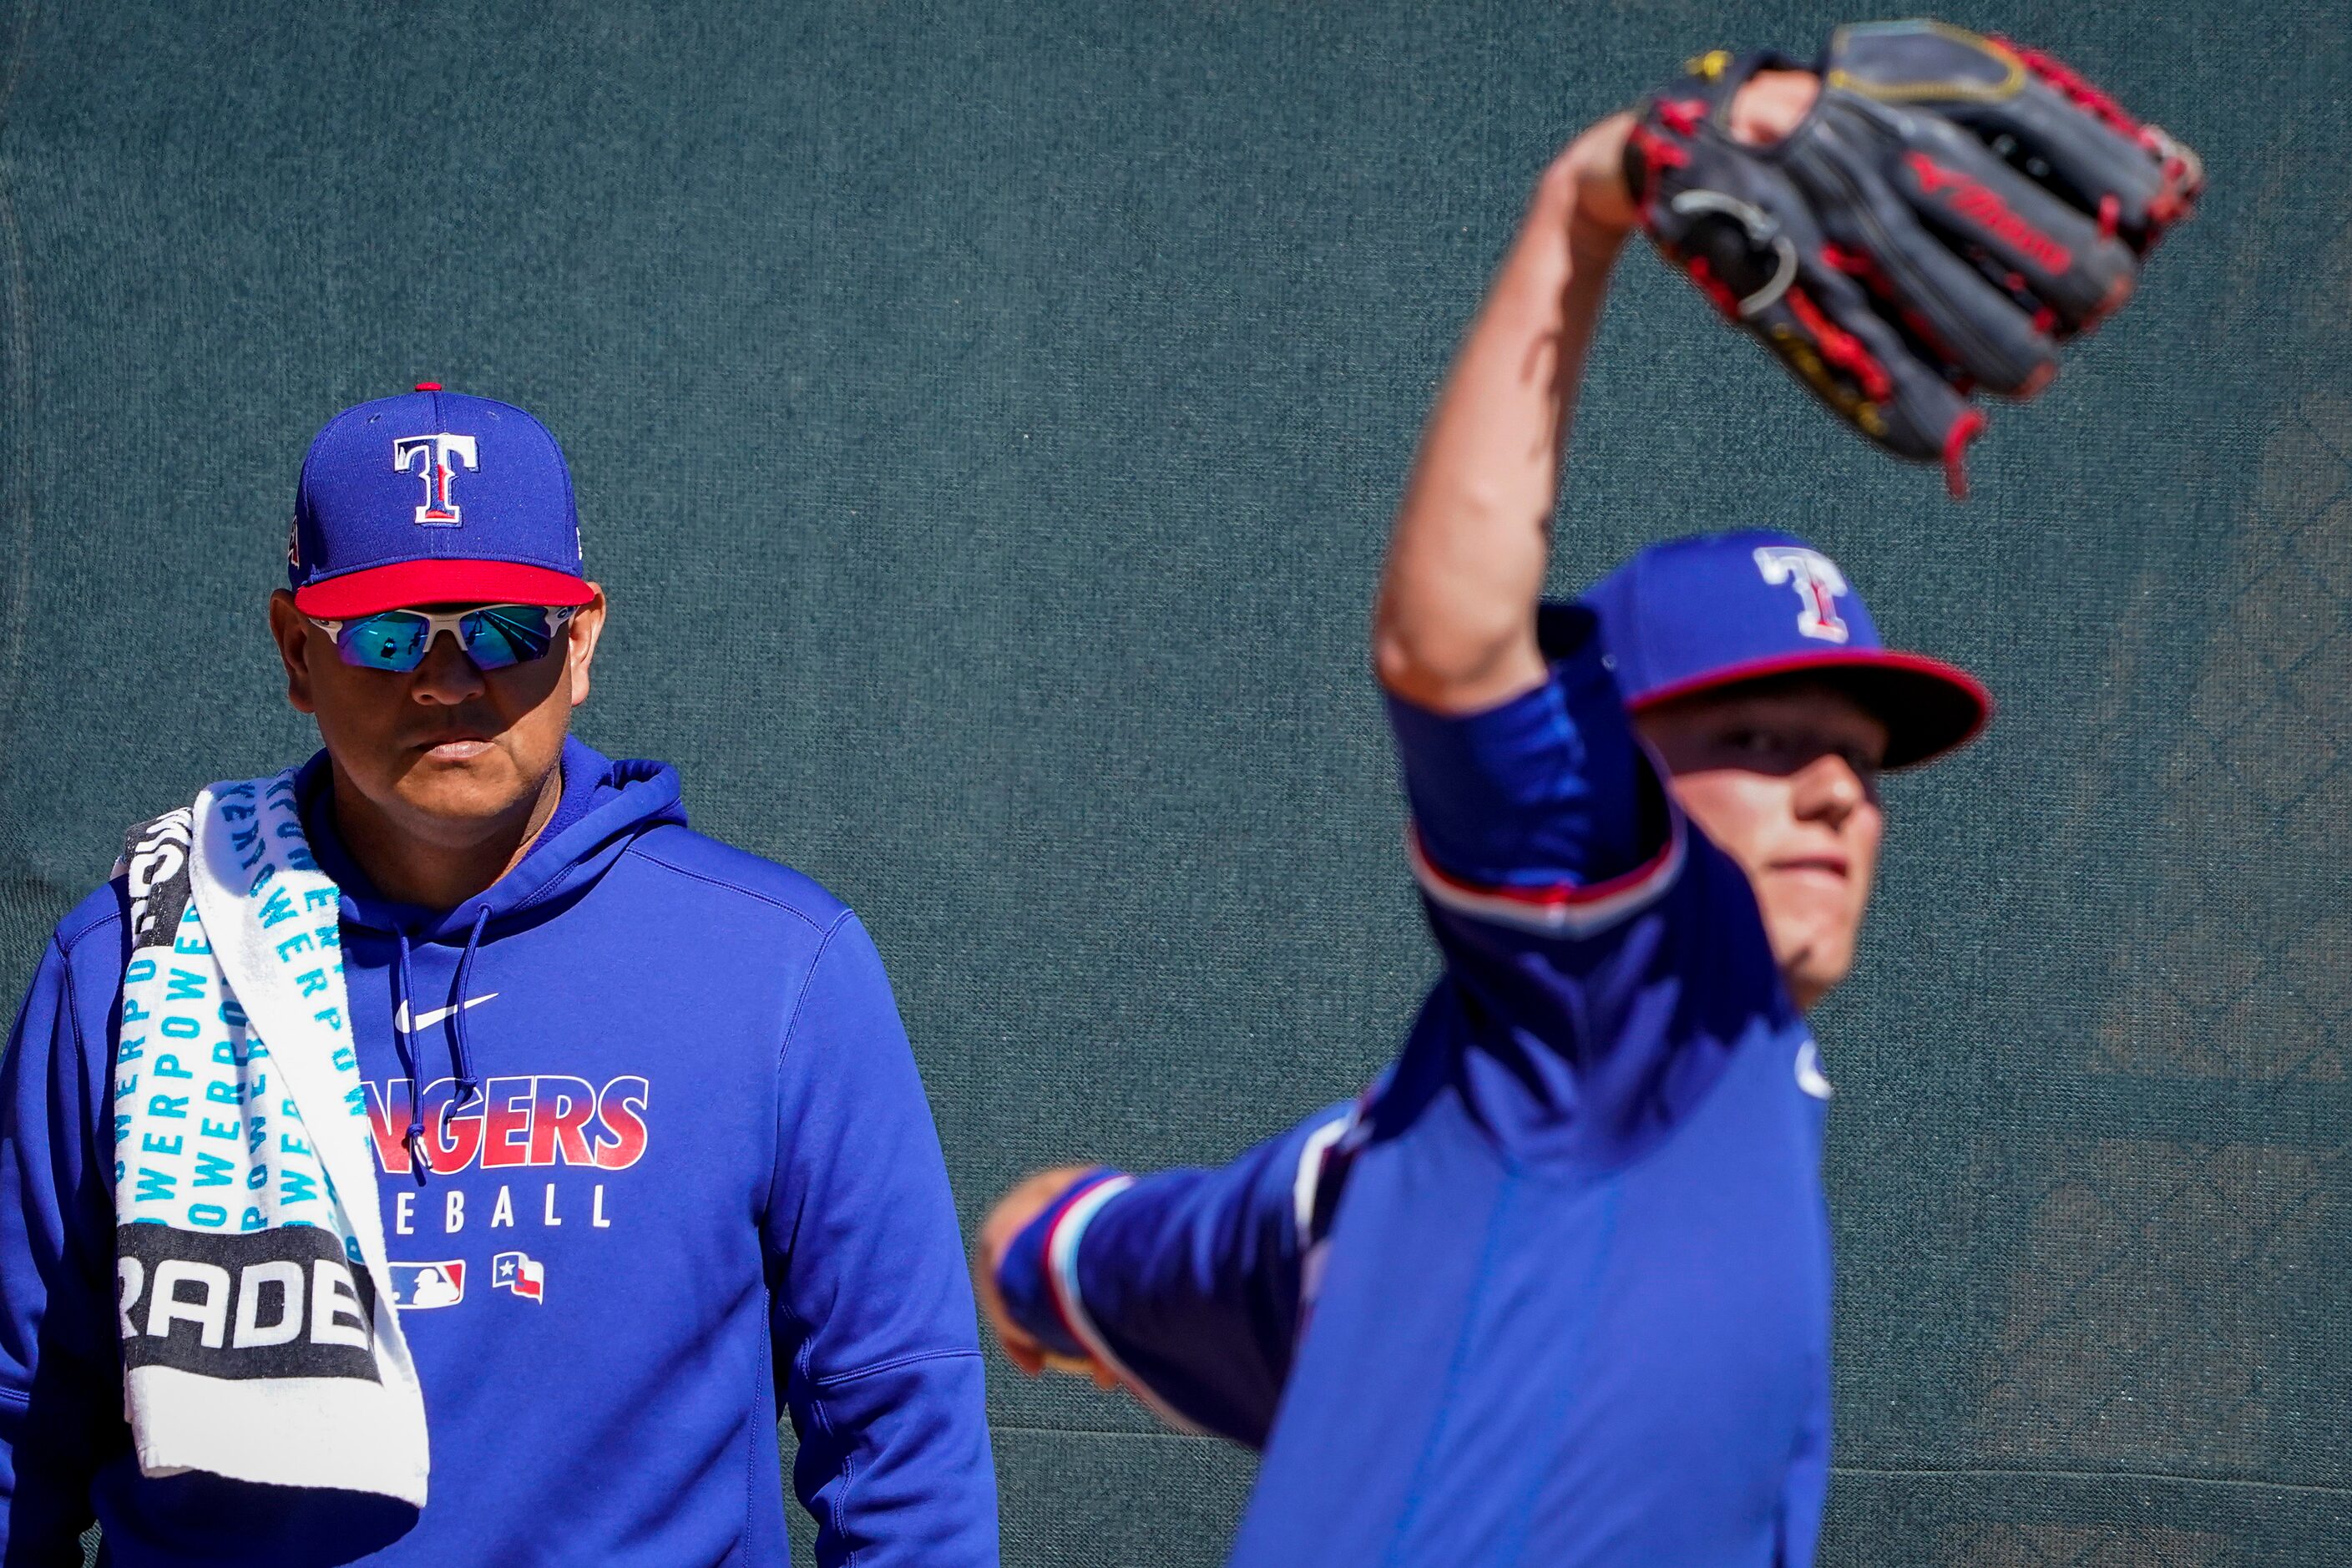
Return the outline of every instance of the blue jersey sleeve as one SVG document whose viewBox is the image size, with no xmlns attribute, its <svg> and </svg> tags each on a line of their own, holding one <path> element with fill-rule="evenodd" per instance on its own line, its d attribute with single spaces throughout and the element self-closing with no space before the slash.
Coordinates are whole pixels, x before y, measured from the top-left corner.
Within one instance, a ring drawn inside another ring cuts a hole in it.
<svg viewBox="0 0 2352 1568">
<path fill-rule="evenodd" d="M 109 1117 L 112 997 L 122 963 L 119 921 L 81 921 L 95 900 L 66 923 L 43 957 L 0 1059 L 0 1556 L 9 1563 L 77 1565 L 83 1560 L 79 1537 L 92 1521 L 90 1485 L 99 1465 L 125 1441 L 113 1300 L 111 1152 L 100 1140 Z"/>
<path fill-rule="evenodd" d="M 1678 831 L 1673 810 L 1625 712 L 1615 684 L 1590 635 L 1552 667 L 1546 683 L 1496 707 L 1466 715 L 1440 715 L 1391 695 L 1388 703 L 1411 813 L 1411 852 L 1417 880 L 1440 910 L 1539 933 L 1575 937 L 1605 928 L 1656 898 L 1671 880 L 1677 863 Z"/>
<path fill-rule="evenodd" d="M 1716 1079 L 1725 1057 L 1695 1042 L 1736 1037 L 1750 1018 L 1779 1023 L 1792 1016 L 1744 870 L 1692 827 L 1674 802 L 1660 767 L 1641 742 L 1591 635 L 1559 652 L 1545 685 L 1491 709 L 1465 715 L 1441 715 L 1390 700 L 1410 815 L 1409 857 L 1445 963 L 1377 1117 L 1409 1115 L 1409 1104 L 1449 1084 L 1465 1094 L 1488 1133 L 1525 1158 L 1555 1157 L 1607 1165 L 1637 1158 L 1684 1122 Z"/>
<path fill-rule="evenodd" d="M 783 1043 L 778 1107 L 780 1161 L 766 1217 L 777 1379 L 801 1442 L 793 1477 L 800 1500 L 818 1523 L 818 1563 L 993 1568 L 998 1560 L 996 1507 L 975 1310 L 943 1158 L 915 1062 L 875 945 L 854 916 L 842 916 L 819 955 Z"/>
<path fill-rule="evenodd" d="M 1060 1355 L 1089 1354 L 1113 1370 L 1145 1403 L 1179 1429 L 1212 1433 L 1256 1448 L 1265 1440 L 1288 1369 L 1311 1277 L 1318 1192 L 1328 1154 L 1351 1116 L 1349 1106 L 1334 1106 L 1220 1167 L 1175 1169 L 1139 1178 L 1100 1169 L 1078 1180 L 1015 1238 L 999 1272 L 1000 1291 L 1015 1320 Z"/>
</svg>

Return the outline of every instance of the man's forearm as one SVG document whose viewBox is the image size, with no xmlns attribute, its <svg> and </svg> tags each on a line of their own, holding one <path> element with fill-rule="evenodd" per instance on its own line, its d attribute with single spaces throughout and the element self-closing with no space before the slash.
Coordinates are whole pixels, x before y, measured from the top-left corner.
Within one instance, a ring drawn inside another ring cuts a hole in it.
<svg viewBox="0 0 2352 1568">
<path fill-rule="evenodd" d="M 1008 1194 L 983 1228 L 981 1248 L 982 1294 L 1001 1342 L 1024 1369 L 1088 1367 L 1107 1384 L 1123 1383 L 1171 1425 L 1214 1433 L 1253 1447 L 1262 1445 L 1271 1424 L 1297 1331 L 1305 1244 L 1299 1215 L 1311 1212 L 1327 1151 L 1348 1121 L 1349 1107 L 1331 1106 L 1222 1166 L 1164 1171 L 1134 1180 L 1106 1167 L 1064 1167 Z"/>
<path fill-rule="evenodd" d="M 1595 127 L 1553 162 L 1539 183 L 1527 217 L 1458 355 L 1432 415 L 1395 524 L 1375 625 L 1375 657 L 1381 680 L 1399 696 L 1439 711 L 1465 711 L 1493 705 L 1538 684 L 1544 669 L 1534 635 L 1534 610 L 1544 582 L 1560 463 L 1586 357 L 1632 214 L 1615 174 L 1627 123 L 1622 115 Z"/>
</svg>

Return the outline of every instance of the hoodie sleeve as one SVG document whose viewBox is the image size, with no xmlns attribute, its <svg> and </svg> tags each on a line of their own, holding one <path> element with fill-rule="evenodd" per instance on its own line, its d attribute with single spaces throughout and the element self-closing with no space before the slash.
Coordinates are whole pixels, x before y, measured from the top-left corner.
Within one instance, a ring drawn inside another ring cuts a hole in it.
<svg viewBox="0 0 2352 1568">
<path fill-rule="evenodd" d="M 99 1128 L 109 1062 L 103 1014 L 111 997 L 79 998 L 100 1009 L 96 1017 L 78 1017 L 75 979 L 65 952 L 53 942 L 44 954 L 0 1060 L 0 1560 L 9 1567 L 80 1564 L 79 1535 L 91 1523 L 90 1481 L 103 1447 L 119 1426 L 121 1397 L 111 1295 L 110 1165 L 100 1147 Z"/>
<path fill-rule="evenodd" d="M 787 1031 L 780 1062 L 778 1161 L 765 1224 L 779 1390 L 800 1439 L 793 1486 L 818 1527 L 816 1559 L 827 1568 L 856 1562 L 862 1568 L 992 1568 L 998 1561 L 996 1510 L 975 1310 L 945 1166 L 923 1088 L 877 952 L 860 921 L 845 913 L 830 930 Z"/>
<path fill-rule="evenodd" d="M 1206 1432 L 1262 1448 L 1271 1426 L 1313 1283 L 1312 1241 L 1328 1196 L 1329 1153 L 1351 1121 L 1350 1106 L 1337 1104 L 1220 1167 L 1173 1169 L 1138 1178 L 1102 1169 L 1077 1179 L 1014 1237 L 998 1270 L 997 1282 L 1008 1312 L 1057 1354 L 1089 1356 L 1106 1365 L 1153 1411 L 1180 1430 Z"/>
</svg>

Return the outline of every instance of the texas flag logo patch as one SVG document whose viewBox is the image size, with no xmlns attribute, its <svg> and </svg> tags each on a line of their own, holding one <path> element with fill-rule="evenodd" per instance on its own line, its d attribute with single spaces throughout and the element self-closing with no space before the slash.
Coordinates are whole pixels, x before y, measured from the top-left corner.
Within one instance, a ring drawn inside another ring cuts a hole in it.
<svg viewBox="0 0 2352 1568">
<path fill-rule="evenodd" d="M 545 1266 L 520 1251 L 497 1253 L 492 1261 L 492 1288 L 511 1290 L 517 1296 L 537 1302 L 543 1300 Z"/>
</svg>

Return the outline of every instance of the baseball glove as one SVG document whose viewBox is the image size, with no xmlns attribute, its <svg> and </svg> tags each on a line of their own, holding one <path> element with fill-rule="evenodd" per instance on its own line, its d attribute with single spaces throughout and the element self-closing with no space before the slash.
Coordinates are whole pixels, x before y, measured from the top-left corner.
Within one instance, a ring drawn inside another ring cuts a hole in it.
<svg viewBox="0 0 2352 1568">
<path fill-rule="evenodd" d="M 2187 216 L 2203 183 L 2197 156 L 2044 54 L 1930 21 L 1844 26 L 1831 35 L 1813 110 L 1779 143 L 1749 146 L 1730 134 L 1730 103 L 1739 86 L 1759 68 L 1809 68 L 1778 55 L 1707 54 L 1646 103 L 1626 150 L 1627 174 L 1651 239 L 1729 319 L 1761 340 L 1834 412 L 1883 448 L 1908 459 L 1943 462 L 1955 496 L 1965 494 L 1962 452 L 1986 424 L 1976 391 L 2028 398 L 2055 374 L 2057 345 L 2095 325 L 2130 297 L 2139 264 L 2167 227 Z"/>
</svg>

